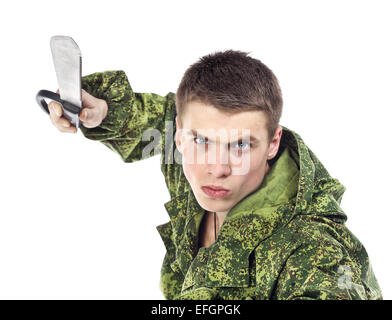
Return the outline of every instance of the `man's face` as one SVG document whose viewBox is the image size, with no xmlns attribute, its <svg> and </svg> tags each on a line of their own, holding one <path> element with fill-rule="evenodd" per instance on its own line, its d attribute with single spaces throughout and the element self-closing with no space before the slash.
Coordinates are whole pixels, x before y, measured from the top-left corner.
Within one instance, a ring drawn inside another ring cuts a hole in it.
<svg viewBox="0 0 392 320">
<path fill-rule="evenodd" d="M 267 161 L 275 156 L 278 150 L 282 132 L 282 128 L 278 126 L 272 141 L 268 144 L 267 118 L 262 111 L 245 111 L 233 114 L 222 111 L 212 106 L 203 104 L 199 102 L 192 102 L 187 105 L 182 118 L 182 127 L 179 126 L 178 118 L 176 118 L 177 127 L 176 138 L 176 144 L 179 151 L 182 155 L 183 169 L 185 175 L 200 206 L 204 209 L 211 212 L 227 212 L 243 198 L 258 188 L 269 169 Z M 226 189 L 227 191 L 213 191 L 208 186 Z"/>
</svg>

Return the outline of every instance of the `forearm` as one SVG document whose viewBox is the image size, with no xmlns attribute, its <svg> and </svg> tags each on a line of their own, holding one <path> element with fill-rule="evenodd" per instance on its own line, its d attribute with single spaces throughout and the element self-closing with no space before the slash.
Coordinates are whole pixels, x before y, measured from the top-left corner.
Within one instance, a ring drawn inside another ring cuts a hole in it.
<svg viewBox="0 0 392 320">
<path fill-rule="evenodd" d="M 105 101 L 107 105 L 106 114 L 102 122 L 99 126 L 92 128 L 81 127 L 82 133 L 88 138 L 92 140 L 98 140 L 120 155 L 123 161 L 128 162 L 136 161 L 151 156 L 142 153 L 149 142 L 143 141 L 143 134 L 146 130 L 157 129 L 160 133 L 155 154 L 162 150 L 158 147 L 162 142 L 162 135 L 164 131 L 165 120 L 169 119 L 173 121 L 174 101 L 174 94 L 170 93 L 164 97 L 151 93 L 134 93 L 130 85 L 126 75 L 123 71 L 107 71 L 93 74 L 83 77 L 82 82 L 83 88 L 92 95 Z"/>
</svg>

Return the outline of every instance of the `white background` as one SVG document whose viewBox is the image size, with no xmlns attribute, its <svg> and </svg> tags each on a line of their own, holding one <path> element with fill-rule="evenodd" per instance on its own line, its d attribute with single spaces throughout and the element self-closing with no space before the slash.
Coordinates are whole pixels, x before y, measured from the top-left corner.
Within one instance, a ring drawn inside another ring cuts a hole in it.
<svg viewBox="0 0 392 320">
<path fill-rule="evenodd" d="M 135 92 L 151 92 L 163 95 L 175 91 L 186 68 L 201 56 L 218 50 L 233 49 L 249 52 L 272 69 L 280 81 L 284 100 L 284 109 L 281 124 L 297 132 L 327 168 L 347 189 L 342 201 L 342 207 L 348 216 L 347 225 L 366 247 L 385 299 L 392 299 L 392 284 L 390 247 L 392 238 L 391 179 L 391 91 L 392 57 L 391 36 L 392 26 L 390 1 L 182 1 L 16 1 L 3 3 L 0 14 L 1 50 L 1 69 L 0 85 L 2 96 L 1 120 L 0 267 L 0 299 L 163 299 L 158 286 L 160 269 L 165 250 L 155 226 L 170 220 L 162 204 L 170 200 L 159 166 L 159 156 L 131 164 L 123 164 L 120 157 L 98 142 L 87 140 L 80 131 L 75 135 L 58 132 L 35 102 L 35 95 L 40 89 L 57 90 L 57 84 L 49 44 L 51 35 L 70 35 L 79 43 L 83 57 L 83 75 L 104 70 L 125 70 Z"/>
</svg>

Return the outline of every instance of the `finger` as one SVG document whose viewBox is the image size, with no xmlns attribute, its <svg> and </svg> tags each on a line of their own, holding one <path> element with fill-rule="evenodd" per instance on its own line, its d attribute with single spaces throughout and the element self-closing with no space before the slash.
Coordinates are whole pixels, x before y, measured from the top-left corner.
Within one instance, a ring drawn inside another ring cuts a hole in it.
<svg viewBox="0 0 392 320">
<path fill-rule="evenodd" d="M 93 96 L 83 89 L 82 90 L 82 105 L 87 108 L 94 108 L 96 107 L 99 100 L 95 97 Z"/>
<path fill-rule="evenodd" d="M 71 125 L 70 121 L 63 117 L 58 117 L 52 108 L 51 112 L 51 116 L 50 117 L 53 124 L 59 131 L 64 132 L 76 132 L 77 130 L 77 128 Z"/>
<path fill-rule="evenodd" d="M 80 119 L 85 127 L 89 128 L 97 126 L 100 119 L 99 111 L 97 108 L 93 109 L 87 108 L 83 108 L 81 111 L 80 115 Z"/>
<path fill-rule="evenodd" d="M 57 117 L 58 118 L 62 116 L 63 112 L 61 105 L 59 103 L 52 101 L 51 104 L 50 102 L 48 107 L 50 111 L 51 109 L 53 112 Z"/>
<path fill-rule="evenodd" d="M 64 127 L 70 127 L 71 125 L 70 121 L 69 121 L 62 116 L 60 118 L 58 115 L 54 110 L 53 104 L 50 104 L 49 106 L 50 118 L 53 124 L 58 125 Z"/>
<path fill-rule="evenodd" d="M 59 118 L 56 122 L 56 124 L 57 124 L 63 127 L 70 127 L 71 125 L 71 124 L 68 120 L 63 117 Z"/>
<path fill-rule="evenodd" d="M 51 122 L 55 122 L 61 117 L 59 116 L 58 116 L 55 110 L 54 102 L 50 102 L 52 103 L 49 103 L 48 107 L 50 116 L 50 119 L 53 121 Z"/>
<path fill-rule="evenodd" d="M 89 113 L 87 109 L 88 108 L 82 108 L 81 112 L 80 113 L 80 120 L 84 122 L 86 122 L 87 121 L 89 117 L 92 113 L 90 111 L 90 115 Z"/>
<path fill-rule="evenodd" d="M 71 123 L 66 119 L 63 117 L 59 117 L 61 118 L 51 118 L 53 124 L 59 129 L 64 128 L 68 128 L 72 127 Z"/>
<path fill-rule="evenodd" d="M 66 127 L 60 124 L 55 124 L 56 128 L 61 132 L 70 133 L 75 133 L 77 132 L 77 128 L 75 126 L 71 126 L 71 125 L 68 127 Z"/>
<path fill-rule="evenodd" d="M 53 108 L 57 116 L 60 117 L 62 116 L 63 112 L 61 105 L 57 103 L 54 103 L 53 106 Z"/>
<path fill-rule="evenodd" d="M 95 127 L 94 122 L 93 116 L 93 112 L 91 112 L 91 108 L 89 111 L 85 110 L 82 110 L 80 117 L 80 119 L 82 123 L 85 128 L 91 128 Z"/>
</svg>

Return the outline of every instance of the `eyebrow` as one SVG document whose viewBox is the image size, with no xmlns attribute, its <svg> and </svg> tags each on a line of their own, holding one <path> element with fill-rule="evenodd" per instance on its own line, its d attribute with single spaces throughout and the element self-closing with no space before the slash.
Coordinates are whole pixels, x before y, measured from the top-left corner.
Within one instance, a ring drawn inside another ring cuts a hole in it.
<svg viewBox="0 0 392 320">
<path fill-rule="evenodd" d="M 231 143 L 236 142 L 244 140 L 248 141 L 252 143 L 258 143 L 259 141 L 260 140 L 252 136 L 248 136 L 250 137 L 246 137 L 246 139 L 242 137 L 238 138 L 238 140 L 229 143 Z M 198 134 L 196 130 L 190 129 L 191 132 L 194 137 L 199 137 L 205 139 L 206 137 L 199 133 Z M 214 142 L 214 141 L 210 139 L 207 137 L 208 140 Z"/>
</svg>

